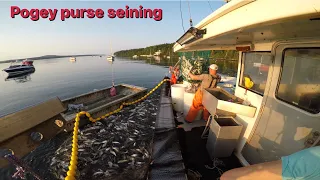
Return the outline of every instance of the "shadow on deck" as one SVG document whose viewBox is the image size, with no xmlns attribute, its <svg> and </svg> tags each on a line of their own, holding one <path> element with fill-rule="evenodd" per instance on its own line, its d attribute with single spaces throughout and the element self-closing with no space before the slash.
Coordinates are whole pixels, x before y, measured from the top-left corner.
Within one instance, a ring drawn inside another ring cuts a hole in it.
<svg viewBox="0 0 320 180">
<path fill-rule="evenodd" d="M 183 129 L 178 129 L 178 136 L 184 162 L 187 170 L 189 169 L 193 171 L 197 172 L 201 174 L 201 179 L 206 180 L 215 180 L 220 178 L 220 174 L 217 168 L 211 169 L 206 168 L 206 165 L 212 168 L 213 163 L 210 159 L 209 155 L 206 148 L 206 143 L 207 139 L 201 139 L 201 135 L 205 127 L 199 127 L 197 128 L 193 128 L 192 131 L 185 132 Z M 218 168 L 219 168 L 224 172 L 231 169 L 237 168 L 242 166 L 236 157 L 233 155 L 226 158 L 219 158 L 224 164 L 220 164 L 216 163 Z M 190 176 L 189 179 L 193 179 Z"/>
<path fill-rule="evenodd" d="M 186 179 L 185 172 L 187 175 L 189 180 L 200 179 L 207 180 L 215 180 L 219 179 L 222 173 L 231 169 L 237 168 L 242 166 L 238 160 L 234 155 L 226 158 L 221 158 L 217 159 L 222 163 L 215 165 L 224 172 L 219 172 L 217 168 L 213 169 L 208 169 L 213 166 L 213 164 L 207 151 L 206 146 L 207 139 L 202 139 L 201 137 L 204 127 L 193 128 L 192 130 L 187 132 L 180 128 L 176 128 L 179 123 L 176 118 L 176 114 L 173 110 L 170 95 L 170 85 L 167 84 L 162 90 L 161 95 L 160 106 L 156 123 L 156 127 L 153 156 L 154 163 L 151 167 L 150 179 L 156 180 L 160 179 Z M 190 170 L 197 173 L 190 173 Z M 197 177 L 198 173 L 201 177 Z"/>
</svg>

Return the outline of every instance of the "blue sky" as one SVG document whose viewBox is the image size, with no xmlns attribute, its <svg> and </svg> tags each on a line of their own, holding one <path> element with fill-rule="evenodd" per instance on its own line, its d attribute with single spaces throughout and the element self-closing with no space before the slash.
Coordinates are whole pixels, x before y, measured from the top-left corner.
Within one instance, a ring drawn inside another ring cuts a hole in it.
<svg viewBox="0 0 320 180">
<path fill-rule="evenodd" d="M 45 55 L 84 54 L 95 53 L 110 54 L 110 41 L 114 51 L 125 49 L 137 48 L 164 43 L 175 42 L 184 32 L 182 26 L 182 22 L 180 12 L 180 1 L 129 1 L 125 2 L 121 1 L 99 1 L 87 2 L 81 1 L 55 2 L 49 1 L 43 2 L 32 1 L 28 2 L 0 2 L 0 61 L 9 59 L 22 58 Z M 140 4 L 145 8 L 155 9 L 154 8 L 162 9 L 163 13 L 163 17 L 161 21 L 156 21 L 153 19 L 118 19 L 120 18 L 110 19 L 107 15 L 107 10 L 111 8 L 116 9 L 125 9 L 126 4 L 131 8 L 138 8 Z M 38 21 L 33 21 L 29 19 L 24 19 L 19 16 L 13 19 L 10 16 L 10 6 L 18 6 L 22 9 L 43 8 L 59 9 L 55 20 L 41 19 Z M 105 13 L 105 17 L 101 19 L 96 18 L 90 19 L 86 17 L 83 19 L 74 19 L 70 18 L 63 21 L 60 20 L 60 8 L 67 8 L 71 9 L 82 8 L 103 9 Z M 191 16 L 195 25 L 212 12 L 210 7 L 208 1 L 190 1 Z M 189 13 L 187 0 L 181 2 L 183 17 L 183 21 L 185 29 L 189 29 Z M 213 11 L 223 5 L 224 1 L 209 1 Z"/>
</svg>

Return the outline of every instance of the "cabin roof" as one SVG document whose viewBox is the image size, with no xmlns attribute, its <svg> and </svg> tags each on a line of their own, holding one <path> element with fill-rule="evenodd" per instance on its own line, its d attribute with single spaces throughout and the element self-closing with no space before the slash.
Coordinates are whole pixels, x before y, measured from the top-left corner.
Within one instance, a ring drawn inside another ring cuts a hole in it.
<svg viewBox="0 0 320 180">
<path fill-rule="evenodd" d="M 269 43 L 279 40 L 298 38 L 306 38 L 319 37 L 320 33 L 320 0 L 314 0 L 303 1 L 299 0 L 258 0 L 233 0 L 217 10 L 204 19 L 194 27 L 200 30 L 206 30 L 206 34 L 203 35 L 203 37 L 188 43 L 175 43 L 173 48 L 175 52 L 183 51 L 206 50 L 235 49 L 237 45 L 244 45 L 253 44 L 257 42 Z M 191 33 L 187 33 L 183 36 L 189 40 L 194 37 Z"/>
</svg>

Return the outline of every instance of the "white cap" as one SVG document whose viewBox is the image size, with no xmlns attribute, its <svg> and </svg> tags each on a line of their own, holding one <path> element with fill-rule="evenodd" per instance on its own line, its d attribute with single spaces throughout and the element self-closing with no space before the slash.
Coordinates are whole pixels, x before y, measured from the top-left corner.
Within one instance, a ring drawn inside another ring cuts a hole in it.
<svg viewBox="0 0 320 180">
<path fill-rule="evenodd" d="M 218 70 L 218 66 L 216 64 L 212 64 L 208 67 L 210 67 L 210 69 L 214 70 Z"/>
</svg>

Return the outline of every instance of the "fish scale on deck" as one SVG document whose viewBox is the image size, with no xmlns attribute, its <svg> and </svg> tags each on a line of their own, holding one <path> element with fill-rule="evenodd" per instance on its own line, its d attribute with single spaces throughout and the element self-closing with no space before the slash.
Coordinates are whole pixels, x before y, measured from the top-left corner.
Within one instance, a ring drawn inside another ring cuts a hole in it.
<svg viewBox="0 0 320 180">
<path fill-rule="evenodd" d="M 155 93 L 143 102 L 133 106 L 124 108 L 121 112 L 116 115 L 113 115 L 101 121 L 91 124 L 86 125 L 82 130 L 79 130 L 78 149 L 78 179 L 141 179 L 145 178 L 151 158 L 152 141 L 159 99 L 159 93 Z M 51 161 L 51 172 L 59 179 L 64 179 L 68 168 L 72 146 L 71 139 L 70 137 L 56 152 Z"/>
</svg>

